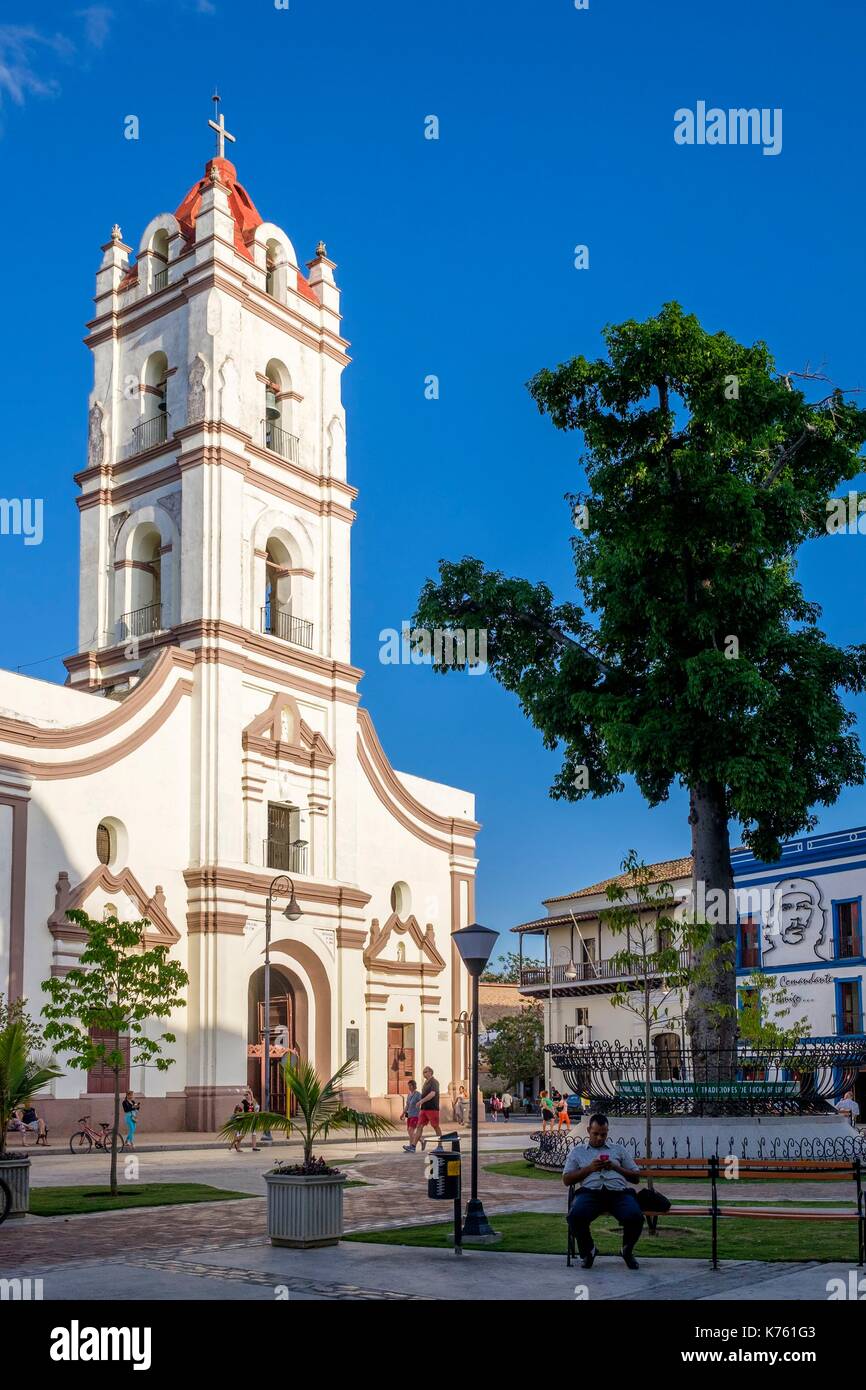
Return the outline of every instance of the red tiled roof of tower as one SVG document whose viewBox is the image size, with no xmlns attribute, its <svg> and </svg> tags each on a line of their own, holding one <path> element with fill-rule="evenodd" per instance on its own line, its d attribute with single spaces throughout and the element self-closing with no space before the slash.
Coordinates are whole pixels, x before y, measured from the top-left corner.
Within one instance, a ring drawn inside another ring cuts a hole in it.
<svg viewBox="0 0 866 1390">
<path fill-rule="evenodd" d="M 194 240 L 195 224 L 200 208 L 202 194 L 210 182 L 211 169 L 216 166 L 221 182 L 228 190 L 228 200 L 234 226 L 234 242 L 236 249 L 248 259 L 253 260 L 250 244 L 257 228 L 261 225 L 263 220 L 244 187 L 238 181 L 236 168 L 228 159 L 216 157 L 207 163 L 204 177 L 189 190 L 175 213 L 182 234 L 188 243 Z M 300 294 L 318 306 L 319 300 L 301 271 L 297 273 L 297 289 Z"/>
<path fill-rule="evenodd" d="M 196 221 L 200 208 L 202 195 L 210 181 L 211 169 L 216 168 L 221 182 L 228 190 L 229 209 L 234 222 L 234 242 L 237 249 L 249 259 L 254 260 L 248 244 L 252 240 L 255 230 L 263 220 L 243 187 L 237 180 L 237 171 L 231 161 L 217 157 L 207 162 L 204 177 L 190 189 L 176 211 L 175 215 L 185 240 L 189 242 L 194 239 Z"/>
<path fill-rule="evenodd" d="M 692 857 L 688 856 L 672 860 L 662 861 L 646 866 L 652 872 L 652 883 L 672 882 L 692 875 Z M 626 884 L 631 881 L 628 874 L 622 873 L 607 878 L 599 882 L 568 893 L 548 898 L 543 900 L 544 905 L 567 901 L 574 898 L 586 897 L 603 892 L 612 883 Z"/>
</svg>

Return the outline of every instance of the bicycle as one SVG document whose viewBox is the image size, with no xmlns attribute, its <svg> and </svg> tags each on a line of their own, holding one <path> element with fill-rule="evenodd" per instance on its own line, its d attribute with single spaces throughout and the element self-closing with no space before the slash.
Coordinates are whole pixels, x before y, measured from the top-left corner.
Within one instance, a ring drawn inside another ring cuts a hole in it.
<svg viewBox="0 0 866 1390">
<path fill-rule="evenodd" d="M 100 1133 L 90 1125 L 90 1115 L 80 1118 L 78 1123 L 83 1127 L 69 1138 L 69 1146 L 72 1153 L 89 1153 L 94 1146 L 107 1152 L 122 1152 L 126 1145 L 126 1139 L 119 1130 L 115 1131 L 109 1122 L 100 1122 Z"/>
</svg>

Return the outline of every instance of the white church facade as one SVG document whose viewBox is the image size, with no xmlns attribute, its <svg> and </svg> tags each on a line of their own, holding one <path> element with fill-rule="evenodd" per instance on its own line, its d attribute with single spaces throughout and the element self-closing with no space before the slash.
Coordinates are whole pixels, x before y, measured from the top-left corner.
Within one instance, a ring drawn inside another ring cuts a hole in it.
<svg viewBox="0 0 866 1390">
<path fill-rule="evenodd" d="M 450 934 L 474 919 L 476 821 L 472 794 L 392 770 L 360 698 L 350 651 L 350 538 L 356 493 L 348 481 L 341 376 L 348 359 L 333 268 L 323 245 L 303 270 L 287 233 L 260 216 L 224 152 L 222 128 L 217 153 L 174 213 L 159 214 L 144 230 L 134 264 L 117 226 L 104 248 L 87 340 L 94 362 L 86 466 L 76 476 L 80 522 L 79 644 L 64 687 L 0 671 L 0 989 L 39 1012 L 42 980 L 74 966 L 83 934 L 65 917 L 69 907 L 151 921 L 150 939 L 165 942 L 190 975 L 187 1004 L 169 1024 L 178 1039 L 167 1073 L 131 1067 L 128 1084 L 143 1095 L 142 1121 L 150 1130 L 213 1129 L 223 1122 L 248 1082 L 261 1095 L 265 900 L 276 875 L 290 875 L 303 916 L 289 923 L 275 899 L 271 940 L 271 1026 L 278 1029 L 275 1063 L 290 1049 L 326 1074 L 355 1058 L 346 1099 L 397 1115 L 406 1078 L 431 1065 L 444 1095 L 467 1080 L 466 1040 L 454 1028 L 468 1001 L 468 981 Z M 86 1111 L 107 1119 L 105 1078 L 67 1070 L 39 1108 L 51 1124 L 72 1123 Z"/>
</svg>

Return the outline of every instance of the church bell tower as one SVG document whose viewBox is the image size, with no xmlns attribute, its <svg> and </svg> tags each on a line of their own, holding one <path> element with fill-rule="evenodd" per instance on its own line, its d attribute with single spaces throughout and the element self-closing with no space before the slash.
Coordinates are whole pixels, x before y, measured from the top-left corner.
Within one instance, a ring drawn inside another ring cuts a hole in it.
<svg viewBox="0 0 866 1390">
<path fill-rule="evenodd" d="M 302 655 L 343 663 L 349 662 L 350 531 L 355 493 L 346 482 L 345 420 L 339 389 L 348 343 L 340 336 L 340 296 L 324 243 L 302 270 L 291 239 L 280 226 L 263 220 L 224 149 L 233 140 L 215 97 L 215 154 L 173 213 L 160 213 L 144 228 L 135 261 L 115 224 L 96 279 L 95 311 L 86 340 L 95 361 L 89 410 L 87 467 L 79 473 L 80 543 L 79 654 L 67 660 L 70 684 L 122 697 L 165 645 L 246 653 L 261 639 L 290 662 Z"/>
</svg>

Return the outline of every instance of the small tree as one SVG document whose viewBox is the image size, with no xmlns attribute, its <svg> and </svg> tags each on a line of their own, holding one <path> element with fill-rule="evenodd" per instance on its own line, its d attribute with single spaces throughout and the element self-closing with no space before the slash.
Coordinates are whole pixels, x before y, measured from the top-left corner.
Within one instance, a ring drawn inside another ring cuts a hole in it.
<svg viewBox="0 0 866 1390">
<path fill-rule="evenodd" d="M 489 1030 L 494 1036 L 483 1048 L 485 1064 L 491 1075 L 503 1078 L 508 1086 L 515 1086 L 518 1082 L 541 1075 L 544 1070 L 543 1042 L 544 1038 L 543 1010 L 540 1004 L 532 1003 L 515 1015 L 501 1018 Z"/>
<path fill-rule="evenodd" d="M 513 952 L 503 952 L 496 957 L 482 974 L 480 978 L 482 982 L 495 983 L 520 983 L 520 968 L 521 960 L 519 955 Z"/>
<path fill-rule="evenodd" d="M 27 1012 L 27 1000 L 22 998 L 7 1001 L 4 995 L 0 992 L 0 1031 L 5 1031 L 9 1025 L 19 1022 L 23 1023 L 28 1048 L 35 1051 L 44 1051 L 45 1042 L 41 1026 Z"/>
<path fill-rule="evenodd" d="M 678 1024 L 684 1034 L 688 992 L 704 971 L 717 975 L 719 954 L 727 960 L 727 969 L 732 967 L 732 952 L 725 946 L 709 946 L 710 926 L 691 917 L 677 918 L 667 912 L 673 904 L 673 886 L 668 882 L 653 882 L 652 871 L 631 849 L 622 864 L 625 883 L 613 882 L 605 891 L 610 902 L 617 904 L 599 914 L 615 938 L 625 936 L 625 945 L 611 957 L 617 973 L 634 978 L 617 981 L 610 1000 L 613 1006 L 627 1009 L 641 1021 L 643 1031 L 646 1137 L 646 1156 L 651 1158 L 652 1108 L 651 1063 L 651 1037 L 654 1026 L 665 1020 Z M 667 1005 L 676 1003 L 672 1018 Z"/>
<path fill-rule="evenodd" d="M 760 1048 L 787 1050 L 796 1047 L 800 1040 L 809 1036 L 810 1026 L 808 1018 L 802 1017 L 784 1025 L 783 1020 L 788 1019 L 797 1000 L 785 985 L 780 984 L 775 976 L 756 971 L 740 987 L 741 1004 L 738 1015 L 738 1029 L 740 1039 Z"/>
<path fill-rule="evenodd" d="M 32 1056 L 33 1047 L 42 1047 L 43 1042 L 39 1028 L 26 1013 L 26 1001 L 20 1000 L 7 1003 L 0 994 L 0 1159 L 8 1154 L 5 1147 L 7 1130 L 15 1109 L 27 1105 L 61 1073 L 50 1057 Z"/>
<path fill-rule="evenodd" d="M 153 1066 L 165 1072 L 175 1059 L 163 1055 L 164 1045 L 176 1042 L 175 1034 L 166 1032 L 153 1039 L 144 1032 L 149 1020 L 166 1018 L 186 1002 L 183 993 L 190 979 L 179 963 L 168 959 L 167 946 L 146 947 L 145 935 L 150 923 L 145 919 L 123 923 L 112 915 L 99 922 L 74 909 L 66 917 L 87 931 L 87 943 L 77 965 L 64 976 L 48 978 L 42 986 L 50 1001 L 41 1011 L 48 1022 L 44 1032 L 60 1052 L 69 1054 L 69 1066 L 88 1071 L 101 1062 L 114 1073 L 113 1131 L 116 1137 L 120 1130 L 120 1078 L 126 1062 L 120 1040 L 129 1035 L 129 1065 Z M 111 1194 L 117 1194 L 117 1144 L 113 1141 L 110 1172 Z"/>
</svg>

